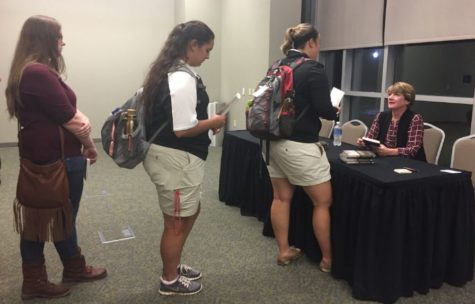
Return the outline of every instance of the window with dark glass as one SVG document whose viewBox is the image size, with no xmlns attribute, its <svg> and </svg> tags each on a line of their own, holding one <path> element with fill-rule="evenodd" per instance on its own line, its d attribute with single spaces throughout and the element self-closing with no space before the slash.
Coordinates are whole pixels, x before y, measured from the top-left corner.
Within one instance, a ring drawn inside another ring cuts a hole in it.
<svg viewBox="0 0 475 304">
<path fill-rule="evenodd" d="M 367 48 L 363 49 L 357 49 L 353 51 L 353 61 L 351 83 L 351 91 L 381 92 L 381 87 L 383 64 L 383 48 Z"/>
<path fill-rule="evenodd" d="M 470 131 L 473 105 L 469 105 L 448 103 L 435 102 L 417 101 L 417 95 L 416 98 L 416 102 L 411 106 L 411 110 L 421 114 L 425 122 L 431 123 L 445 131 L 445 139 L 439 159 L 439 165 L 449 166 L 453 143 L 456 139 L 470 134 Z"/>
<path fill-rule="evenodd" d="M 377 113 L 379 113 L 380 102 L 380 98 L 360 97 L 350 97 L 349 107 L 350 107 L 349 119 L 358 119 L 362 121 L 367 125 L 368 129 L 370 128 L 371 124 L 375 117 Z"/>
<path fill-rule="evenodd" d="M 463 97 L 474 97 L 475 71 L 475 40 L 460 41 L 407 45 L 399 47 L 396 55 L 395 68 L 395 80 L 411 83 L 415 87 L 417 94 L 442 96 Z"/>
<path fill-rule="evenodd" d="M 334 87 L 341 88 L 342 70 L 342 63 L 343 53 L 342 49 L 337 51 L 326 51 L 321 53 L 325 58 L 325 71 L 328 78 L 330 87 Z"/>
</svg>

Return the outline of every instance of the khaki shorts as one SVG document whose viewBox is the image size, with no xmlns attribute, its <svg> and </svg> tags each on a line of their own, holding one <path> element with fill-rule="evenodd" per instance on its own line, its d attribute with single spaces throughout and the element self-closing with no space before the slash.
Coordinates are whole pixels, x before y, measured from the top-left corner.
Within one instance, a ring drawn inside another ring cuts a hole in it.
<svg viewBox="0 0 475 304">
<path fill-rule="evenodd" d="M 330 170 L 330 166 L 323 147 L 318 143 L 303 143 L 287 140 L 270 141 L 270 162 L 267 168 L 271 178 L 287 178 L 291 184 L 299 186 L 309 186 L 321 184 L 331 179 Z"/>
<path fill-rule="evenodd" d="M 155 185 L 157 190 L 159 203 L 162 212 L 171 216 L 186 217 L 194 215 L 198 210 L 201 198 L 201 187 L 204 175 L 204 167 L 205 161 L 190 153 L 175 149 L 152 144 L 143 163 L 145 169 L 151 180 Z"/>
</svg>

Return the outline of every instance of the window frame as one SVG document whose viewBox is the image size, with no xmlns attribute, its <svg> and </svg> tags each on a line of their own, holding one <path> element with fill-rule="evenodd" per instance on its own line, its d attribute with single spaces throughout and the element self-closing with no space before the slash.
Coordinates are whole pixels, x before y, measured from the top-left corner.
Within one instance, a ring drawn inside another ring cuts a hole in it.
<svg viewBox="0 0 475 304">
<path fill-rule="evenodd" d="M 351 97 L 362 97 L 379 98 L 379 106 L 380 111 L 384 111 L 385 100 L 387 97 L 386 88 L 394 82 L 394 77 L 395 59 L 399 50 L 404 46 L 400 45 L 391 45 L 383 47 L 383 64 L 381 76 L 381 90 L 377 92 L 357 91 L 351 90 L 352 71 L 355 49 L 348 49 L 342 50 L 343 52 L 342 61 L 341 90 L 345 91 L 345 96 L 342 101 L 340 113 L 340 121 L 343 123 L 351 119 L 349 111 L 350 107 Z M 453 104 L 457 104 L 472 105 L 472 122 L 470 130 L 471 135 L 475 133 L 475 88 L 473 97 L 459 97 L 436 95 L 425 95 L 417 94 L 416 101 L 435 102 L 439 102 Z M 319 58 L 324 65 L 325 63 L 325 53 L 333 51 L 322 51 Z"/>
</svg>

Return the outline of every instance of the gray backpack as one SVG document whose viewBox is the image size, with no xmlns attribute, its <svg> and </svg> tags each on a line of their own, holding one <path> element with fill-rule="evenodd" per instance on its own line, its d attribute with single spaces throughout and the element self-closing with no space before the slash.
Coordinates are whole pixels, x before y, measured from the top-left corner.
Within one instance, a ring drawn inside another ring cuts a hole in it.
<svg viewBox="0 0 475 304">
<path fill-rule="evenodd" d="M 149 148 L 151 144 L 163 129 L 171 122 L 167 121 L 157 129 L 147 142 L 146 137 L 145 116 L 144 106 L 141 98 L 143 89 L 139 89 L 131 98 L 120 107 L 113 110 L 111 114 L 104 123 L 101 130 L 101 137 L 103 149 L 113 160 L 121 168 L 133 169 L 144 160 Z M 184 65 L 182 64 L 172 67 L 171 71 L 181 71 L 186 72 L 196 78 L 196 75 Z"/>
</svg>

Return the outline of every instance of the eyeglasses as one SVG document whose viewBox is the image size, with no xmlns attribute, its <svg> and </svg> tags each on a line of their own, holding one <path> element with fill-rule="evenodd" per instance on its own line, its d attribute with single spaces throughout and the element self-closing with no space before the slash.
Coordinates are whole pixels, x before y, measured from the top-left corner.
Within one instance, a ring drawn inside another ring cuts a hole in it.
<svg viewBox="0 0 475 304">
<path fill-rule="evenodd" d="M 62 34 L 59 34 L 57 38 L 57 40 L 62 40 L 63 38 Z"/>
</svg>

